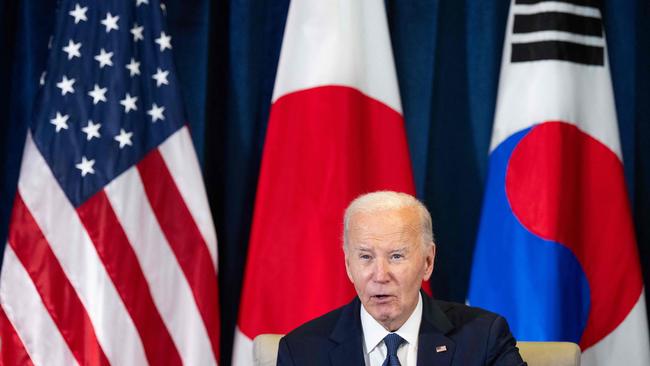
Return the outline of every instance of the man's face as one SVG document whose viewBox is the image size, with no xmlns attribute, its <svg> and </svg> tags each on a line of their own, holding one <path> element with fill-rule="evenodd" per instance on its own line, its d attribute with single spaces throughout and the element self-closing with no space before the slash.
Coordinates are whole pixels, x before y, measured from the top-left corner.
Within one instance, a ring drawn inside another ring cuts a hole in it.
<svg viewBox="0 0 650 366">
<path fill-rule="evenodd" d="M 402 209 L 381 211 L 370 213 L 356 213 L 350 219 L 348 233 L 348 246 L 346 256 L 346 270 L 363 305 L 370 315 L 390 331 L 394 331 L 403 325 L 416 307 L 422 281 L 429 278 L 433 269 L 435 250 L 433 245 L 423 246 L 418 214 L 415 208 L 407 207 Z"/>
</svg>

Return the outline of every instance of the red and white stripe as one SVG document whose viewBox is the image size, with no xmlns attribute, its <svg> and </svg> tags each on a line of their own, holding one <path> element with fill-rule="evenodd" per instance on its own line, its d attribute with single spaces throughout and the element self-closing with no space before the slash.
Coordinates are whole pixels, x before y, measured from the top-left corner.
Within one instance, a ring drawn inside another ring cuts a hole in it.
<svg viewBox="0 0 650 366">
<path fill-rule="evenodd" d="M 630 312 L 623 321 L 614 330 L 593 346 L 583 351 L 581 358 L 582 364 L 587 365 L 650 365 L 650 352 L 648 352 L 649 336 L 645 297 L 645 291 L 642 290 L 636 303 Z"/>
<path fill-rule="evenodd" d="M 44 305 L 36 288 L 29 275 L 14 253 L 10 245 L 6 245 L 0 283 L 0 304 L 5 315 L 2 328 L 2 363 L 8 365 L 24 364 L 28 361 L 38 365 L 43 365 L 48 363 L 74 365 L 78 364 Z M 48 334 L 47 342 L 43 342 L 42 334 Z"/>
<path fill-rule="evenodd" d="M 35 365 L 104 364 L 123 365 L 170 364 L 217 365 L 219 332 L 216 263 L 216 238 L 199 169 L 188 132 L 185 126 L 157 148 L 148 153 L 142 161 L 113 180 L 102 190 L 75 209 L 63 192 L 29 134 L 27 138 L 0 281 L 0 335 L 3 339 L 2 360 L 8 364 L 31 362 Z"/>
</svg>

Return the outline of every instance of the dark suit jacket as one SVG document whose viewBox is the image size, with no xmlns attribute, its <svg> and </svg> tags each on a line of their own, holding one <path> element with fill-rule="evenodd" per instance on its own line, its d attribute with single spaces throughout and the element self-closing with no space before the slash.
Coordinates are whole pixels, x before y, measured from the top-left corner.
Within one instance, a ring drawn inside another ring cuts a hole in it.
<svg viewBox="0 0 650 366">
<path fill-rule="evenodd" d="M 460 304 L 434 300 L 423 293 L 423 316 L 420 327 L 417 362 L 418 366 L 524 365 L 505 319 L 494 313 Z M 363 334 L 360 319 L 360 301 L 356 297 L 351 303 L 304 324 L 281 339 L 277 365 L 288 366 L 342 366 L 349 365 L 360 366 L 364 365 L 363 345 Z M 435 351 L 437 346 L 446 346 L 446 351 L 442 352 Z"/>
</svg>

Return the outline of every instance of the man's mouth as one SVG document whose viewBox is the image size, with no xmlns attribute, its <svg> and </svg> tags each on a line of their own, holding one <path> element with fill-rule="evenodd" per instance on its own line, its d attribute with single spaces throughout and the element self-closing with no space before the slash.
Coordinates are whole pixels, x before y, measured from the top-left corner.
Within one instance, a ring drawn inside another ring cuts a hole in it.
<svg viewBox="0 0 650 366">
<path fill-rule="evenodd" d="M 372 299 L 378 302 L 385 302 L 390 300 L 394 297 L 392 295 L 384 294 L 379 294 L 375 295 L 372 295 L 371 298 Z"/>
</svg>

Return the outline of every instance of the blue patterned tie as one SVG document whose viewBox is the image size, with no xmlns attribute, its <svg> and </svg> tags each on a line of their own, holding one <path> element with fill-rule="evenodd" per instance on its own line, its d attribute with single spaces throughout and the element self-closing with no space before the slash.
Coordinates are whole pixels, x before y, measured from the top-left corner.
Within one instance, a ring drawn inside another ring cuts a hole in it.
<svg viewBox="0 0 650 366">
<path fill-rule="evenodd" d="M 397 351 L 399 347 L 405 340 L 398 335 L 394 333 L 389 333 L 383 340 L 387 348 L 387 356 L 385 360 L 381 366 L 401 366 L 400 362 L 397 356 Z"/>
</svg>

